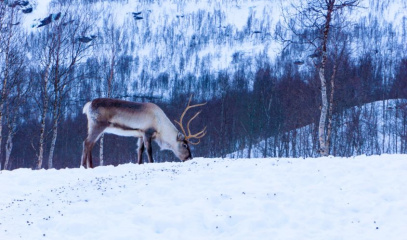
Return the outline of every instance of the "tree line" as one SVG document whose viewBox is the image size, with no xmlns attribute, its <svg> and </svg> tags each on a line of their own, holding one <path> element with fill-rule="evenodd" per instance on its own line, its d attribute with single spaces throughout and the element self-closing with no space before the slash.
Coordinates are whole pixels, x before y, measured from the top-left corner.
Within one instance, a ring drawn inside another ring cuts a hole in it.
<svg viewBox="0 0 407 240">
<path fill-rule="evenodd" d="M 222 73 L 208 77 L 224 83 L 221 96 L 209 100 L 199 117 L 194 120 L 190 130 L 194 131 L 206 125 L 208 132 L 200 144 L 192 147 L 193 156 L 214 157 L 319 157 L 317 137 L 320 101 L 318 97 L 319 89 L 319 77 L 314 76 L 306 82 L 300 73 L 293 74 L 289 67 L 284 75 L 278 79 L 273 73 L 273 67 L 259 69 L 256 73 L 253 90 L 246 88 L 237 88 L 230 83 L 238 77 Z M 404 74 L 404 80 L 395 81 L 388 90 L 382 85 L 376 86 L 376 79 L 359 75 L 367 62 L 361 62 L 361 65 L 351 66 L 339 74 L 332 130 L 331 154 L 338 156 L 350 156 L 364 154 L 407 153 L 407 88 L 397 86 L 406 81 L 405 68 L 400 65 L 398 74 Z M 62 104 L 73 112 L 61 117 L 58 127 L 59 136 L 54 149 L 53 168 L 79 167 L 82 143 L 86 135 L 86 117 L 81 114 L 82 107 L 89 98 L 76 100 L 66 99 Z M 35 168 L 38 150 L 31 145 L 38 142 L 40 137 L 41 122 L 32 117 L 32 113 L 27 112 L 25 121 L 19 125 L 14 137 L 14 151 L 11 156 L 12 168 L 21 167 Z M 136 161 L 137 139 L 106 135 L 104 141 L 104 164 L 122 164 Z M 152 101 L 159 105 L 167 114 L 170 119 L 178 120 L 191 93 L 176 94 L 170 100 L 151 98 L 144 96 L 123 97 L 125 99 L 135 101 Z M 178 161 L 171 152 L 152 151 L 157 161 Z M 51 145 L 52 135 L 50 131 L 45 137 L 46 147 Z M 96 147 L 94 160 L 97 166 L 100 159 L 97 154 L 100 149 Z M 52 118 L 47 118 L 46 127 L 52 127 Z M 49 151 L 45 147 L 44 152 L 46 156 Z M 153 149 L 157 150 L 158 146 L 154 144 Z M 204 99 L 193 99 L 198 102 Z"/>
</svg>

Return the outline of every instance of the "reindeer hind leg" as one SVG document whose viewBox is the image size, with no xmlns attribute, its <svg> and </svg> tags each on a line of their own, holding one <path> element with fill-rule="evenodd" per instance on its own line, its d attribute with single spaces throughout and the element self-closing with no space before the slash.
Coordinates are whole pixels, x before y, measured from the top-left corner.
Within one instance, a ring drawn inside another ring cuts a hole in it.
<svg viewBox="0 0 407 240">
<path fill-rule="evenodd" d="M 92 150 L 96 142 L 100 137 L 104 130 L 105 130 L 107 126 L 108 125 L 104 124 L 102 125 L 94 126 L 90 128 L 89 129 L 88 135 L 84 142 L 83 143 L 82 164 L 85 168 L 93 168 L 92 157 Z"/>
</svg>

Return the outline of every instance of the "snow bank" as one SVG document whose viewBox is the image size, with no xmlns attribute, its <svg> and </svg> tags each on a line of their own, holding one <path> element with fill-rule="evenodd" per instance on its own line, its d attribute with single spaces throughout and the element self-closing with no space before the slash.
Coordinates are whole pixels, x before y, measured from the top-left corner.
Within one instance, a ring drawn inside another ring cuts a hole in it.
<svg viewBox="0 0 407 240">
<path fill-rule="evenodd" d="M 383 155 L 378 156 L 347 158 L 289 159 L 197 159 L 184 163 L 168 163 L 139 165 L 129 164 L 113 167 L 99 167 L 92 170 L 76 169 L 34 171 L 26 169 L 0 172 L 2 187 L 0 194 L 0 239 L 282 239 L 405 239 L 407 216 L 407 155 Z"/>
</svg>

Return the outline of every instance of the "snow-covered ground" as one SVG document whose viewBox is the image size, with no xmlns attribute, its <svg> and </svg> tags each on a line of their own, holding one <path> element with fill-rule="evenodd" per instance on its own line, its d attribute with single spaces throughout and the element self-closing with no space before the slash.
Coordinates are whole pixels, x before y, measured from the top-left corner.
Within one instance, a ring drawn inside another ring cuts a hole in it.
<svg viewBox="0 0 407 240">
<path fill-rule="evenodd" d="M 378 156 L 346 158 L 288 159 L 210 159 L 199 158 L 183 163 L 162 163 L 141 165 L 127 164 L 116 167 L 98 167 L 92 170 L 79 169 L 47 170 L 34 171 L 27 169 L 0 172 L 0 239 L 191 239 L 325 239 L 407 239 L 407 155 L 384 155 Z"/>
</svg>

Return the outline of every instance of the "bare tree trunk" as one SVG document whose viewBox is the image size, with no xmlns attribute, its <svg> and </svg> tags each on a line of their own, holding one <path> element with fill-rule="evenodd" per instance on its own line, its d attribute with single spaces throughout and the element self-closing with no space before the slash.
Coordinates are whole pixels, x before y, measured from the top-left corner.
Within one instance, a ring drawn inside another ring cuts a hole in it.
<svg viewBox="0 0 407 240">
<path fill-rule="evenodd" d="M 266 127 L 268 133 L 270 131 L 271 117 L 271 110 L 273 97 L 271 96 L 268 102 L 264 108 L 266 120 Z M 266 158 L 268 153 L 268 147 L 269 143 L 268 142 L 268 138 L 269 138 L 267 134 L 264 135 L 265 146 L 264 150 L 263 157 Z M 270 93 L 268 94 L 272 94 L 274 93 Z M 265 97 L 264 95 L 263 97 Z"/>
<path fill-rule="evenodd" d="M 3 82 L 2 96 L 0 106 L 0 163 L 1 165 L 2 159 L 2 147 L 1 149 L 2 143 L 2 133 L 3 127 L 2 129 L 3 116 L 4 106 L 4 102 L 7 96 L 6 95 L 7 93 L 6 88 L 8 76 L 8 62 L 7 58 L 9 58 L 6 56 L 5 76 Z M 1 170 L 1 166 L 0 165 L 0 170 Z M 5 166 L 6 168 L 6 165 Z"/>
<path fill-rule="evenodd" d="M 16 117 L 13 117 L 12 122 L 8 124 L 8 135 L 5 148 L 6 148 L 5 159 L 4 169 L 7 170 L 11 169 L 10 168 L 10 157 L 13 147 L 13 138 L 15 134 L 15 126 Z"/>
<path fill-rule="evenodd" d="M 329 104 L 328 121 L 327 133 L 326 150 L 328 151 L 327 155 L 329 155 L 330 151 L 331 136 L 332 126 L 333 111 L 334 99 L 335 80 L 337 69 L 337 64 L 335 63 L 333 67 L 333 72 L 331 76 L 331 88 Z"/>
<path fill-rule="evenodd" d="M 2 156 L 1 158 L 2 154 L 3 155 L 1 146 L 3 142 L 3 135 L 2 137 L 3 129 L 3 113 L 4 105 L 3 101 L 4 97 L 3 97 L 0 104 L 0 171 L 1 169 Z M 5 163 L 4 166 L 4 170 L 6 166 L 6 164 Z M 3 88 L 4 90 L 4 86 L 3 84 Z M 4 81 L 6 81 L 5 79 Z"/>
<path fill-rule="evenodd" d="M 45 129 L 46 117 L 48 106 L 49 101 L 48 98 L 48 89 L 49 74 L 49 70 L 51 63 L 51 61 L 49 61 L 45 69 L 44 81 L 43 106 L 43 110 L 41 116 L 40 138 L 39 143 L 39 152 L 37 164 L 36 169 L 41 169 L 43 160 L 44 151 L 45 133 Z"/>
<path fill-rule="evenodd" d="M 293 131 L 292 129 L 292 157 L 296 158 L 298 153 L 297 150 L 297 129 L 296 127 Z"/>
<path fill-rule="evenodd" d="M 325 133 L 326 121 L 328 109 L 328 102 L 327 95 L 326 80 L 324 75 L 324 71 L 325 69 L 321 67 L 319 70 L 319 75 L 321 82 L 321 92 L 322 102 L 320 120 L 319 119 L 318 135 L 320 146 L 320 154 L 323 156 L 329 155 L 327 150 Z"/>
<path fill-rule="evenodd" d="M 55 66 L 54 87 L 54 93 L 53 114 L 53 121 L 52 132 L 53 132 L 50 149 L 48 161 L 48 169 L 54 168 L 53 167 L 53 158 L 55 147 L 56 142 L 58 134 L 57 132 L 58 130 L 59 108 L 60 106 L 59 101 L 63 101 L 59 98 L 63 98 L 59 94 L 59 89 L 58 91 L 60 78 L 59 73 L 59 61 L 60 45 L 61 41 L 60 39 L 61 35 L 59 33 L 58 37 L 58 41 L 57 54 Z"/>
<path fill-rule="evenodd" d="M 12 140 L 13 136 L 12 136 L 13 134 L 9 132 L 6 143 L 6 152 L 5 159 L 4 170 L 9 170 L 10 166 L 9 165 L 10 161 L 10 157 L 13 146 L 13 142 Z"/>
<path fill-rule="evenodd" d="M 54 153 L 57 137 L 58 131 L 58 111 L 56 102 L 55 101 L 53 115 L 54 115 L 53 124 L 53 129 L 52 127 L 53 134 L 51 142 L 51 144 L 48 161 L 48 169 L 49 169 L 53 168 L 53 159 Z"/>
<path fill-rule="evenodd" d="M 249 142 L 248 151 L 247 158 L 251 159 L 249 158 L 251 158 L 252 145 L 253 145 L 252 141 L 252 137 L 250 135 L 249 137 Z"/>
<path fill-rule="evenodd" d="M 45 132 L 45 129 L 46 117 L 48 105 L 48 100 L 44 100 L 44 108 L 41 117 L 40 137 L 39 146 L 39 152 L 37 164 L 37 169 L 41 169 L 42 167 L 43 158 L 44 152 Z"/>
<path fill-rule="evenodd" d="M 12 117 L 11 115 L 9 106 L 7 109 L 7 113 L 8 117 L 7 122 L 8 134 L 6 143 L 5 148 L 6 149 L 5 158 L 4 168 L 5 170 L 9 170 L 11 166 L 10 165 L 10 158 L 11 152 L 13 148 L 13 138 L 15 134 L 17 115 L 18 114 L 14 114 Z"/>
<path fill-rule="evenodd" d="M 267 151 L 268 143 L 268 139 L 269 138 L 265 137 L 264 142 L 264 148 L 263 157 L 266 158 L 267 156 Z"/>
<path fill-rule="evenodd" d="M 56 142 L 58 134 L 58 124 L 60 112 L 60 103 L 62 100 L 62 93 L 59 92 L 60 83 L 61 79 L 60 72 L 60 67 L 61 63 L 60 61 L 61 53 L 62 35 L 63 34 L 59 25 L 56 29 L 57 29 L 57 43 L 55 55 L 55 69 L 53 85 L 54 89 L 53 115 L 53 121 L 52 132 L 53 132 L 50 149 L 49 153 L 48 164 L 48 169 L 53 168 L 53 160 Z M 76 62 L 75 58 L 71 60 L 71 66 Z"/>
<path fill-rule="evenodd" d="M 327 58 L 327 49 L 328 37 L 330 29 L 330 24 L 335 1 L 334 0 L 327 2 L 327 13 L 325 18 L 325 22 L 323 35 L 322 48 L 322 60 L 321 65 L 319 69 L 319 77 L 321 81 L 321 96 L 322 100 L 321 113 L 319 122 L 318 135 L 320 146 L 320 154 L 323 156 L 327 156 L 329 153 L 326 142 L 327 141 L 326 134 L 326 122 L 328 110 L 328 102 L 326 82 L 325 73 L 325 69 Z"/>
</svg>

